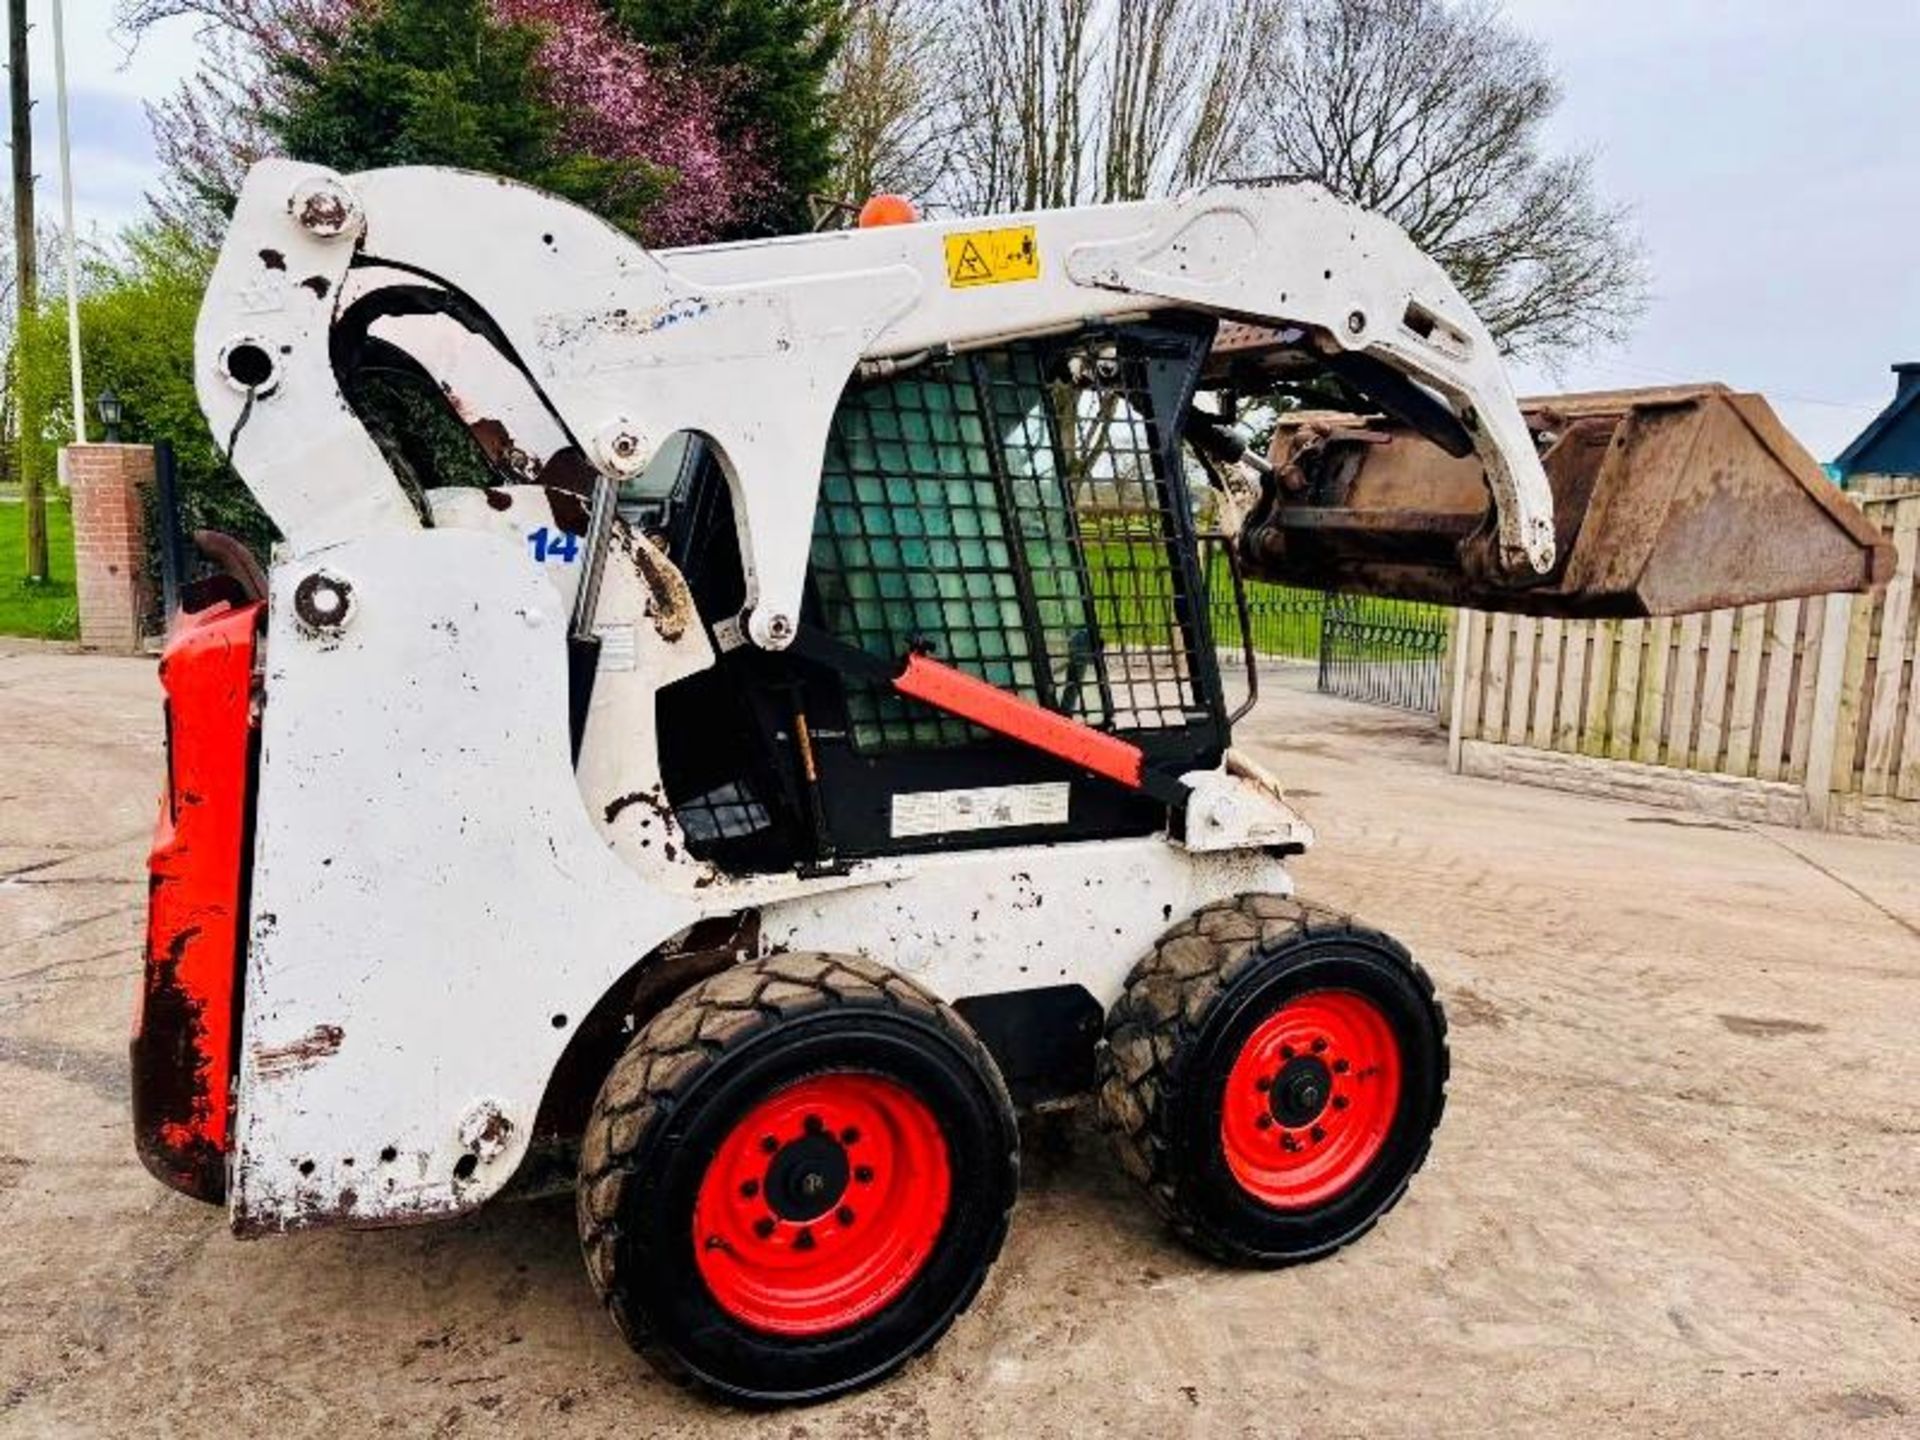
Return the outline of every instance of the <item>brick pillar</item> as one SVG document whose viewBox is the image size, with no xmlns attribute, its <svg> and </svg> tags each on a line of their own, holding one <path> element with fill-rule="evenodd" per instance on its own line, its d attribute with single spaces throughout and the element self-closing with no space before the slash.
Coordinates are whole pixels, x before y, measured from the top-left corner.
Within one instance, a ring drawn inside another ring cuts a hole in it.
<svg viewBox="0 0 1920 1440">
<path fill-rule="evenodd" d="M 151 608 L 152 586 L 147 569 L 142 488 L 154 480 L 154 458 L 151 446 L 128 444 L 87 444 L 68 446 L 62 454 L 63 471 L 71 491 L 81 643 L 90 648 L 128 654 L 140 653 L 143 626 Z"/>
</svg>

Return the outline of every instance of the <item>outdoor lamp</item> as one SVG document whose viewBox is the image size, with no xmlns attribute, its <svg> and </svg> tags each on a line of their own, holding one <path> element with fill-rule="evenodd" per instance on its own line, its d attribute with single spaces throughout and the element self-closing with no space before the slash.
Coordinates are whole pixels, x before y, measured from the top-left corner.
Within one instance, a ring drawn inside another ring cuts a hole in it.
<svg viewBox="0 0 1920 1440">
<path fill-rule="evenodd" d="M 119 439 L 118 428 L 123 416 L 123 404 L 115 392 L 110 386 L 101 392 L 96 401 L 97 414 L 105 430 L 105 443 L 117 443 Z"/>
</svg>

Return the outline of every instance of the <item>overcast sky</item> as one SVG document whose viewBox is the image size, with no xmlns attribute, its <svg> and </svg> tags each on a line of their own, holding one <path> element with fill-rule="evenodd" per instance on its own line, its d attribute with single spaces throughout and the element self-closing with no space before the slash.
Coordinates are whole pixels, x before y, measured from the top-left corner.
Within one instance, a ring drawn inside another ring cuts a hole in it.
<svg viewBox="0 0 1920 1440">
<path fill-rule="evenodd" d="M 1601 388 L 1711 378 L 1762 391 L 1817 456 L 1830 459 L 1891 395 L 1890 363 L 1920 355 L 1920 0 L 1506 0 L 1512 21 L 1546 43 L 1566 89 L 1552 139 L 1562 148 L 1592 150 L 1606 197 L 1632 206 L 1655 278 L 1652 304 L 1629 344 L 1573 362 L 1559 375 L 1521 373 L 1523 389 Z M 141 101 L 168 93 L 194 62 L 192 25 L 184 21 L 147 38 L 129 60 L 127 39 L 111 32 L 113 0 L 66 0 L 77 206 L 81 226 L 109 229 L 138 216 L 155 164 Z M 56 213 L 49 0 L 27 0 L 33 19 L 40 205 Z"/>
</svg>

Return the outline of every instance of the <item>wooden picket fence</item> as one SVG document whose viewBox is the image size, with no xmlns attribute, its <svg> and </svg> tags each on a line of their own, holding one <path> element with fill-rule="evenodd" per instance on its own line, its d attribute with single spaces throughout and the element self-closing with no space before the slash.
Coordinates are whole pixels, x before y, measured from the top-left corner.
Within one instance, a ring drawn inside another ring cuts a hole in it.
<svg viewBox="0 0 1920 1440">
<path fill-rule="evenodd" d="M 1450 716 L 1451 753 L 1455 769 L 1487 770 L 1473 761 L 1478 747 L 1494 745 L 1796 787 L 1805 792 L 1805 821 L 1848 828 L 1920 830 L 1920 595 L 1916 595 L 1916 551 L 1920 544 L 1920 484 L 1909 483 L 1864 500 L 1864 512 L 1892 538 L 1898 563 L 1891 584 L 1878 597 L 1826 596 L 1676 618 L 1567 622 L 1461 612 L 1455 633 Z"/>
</svg>

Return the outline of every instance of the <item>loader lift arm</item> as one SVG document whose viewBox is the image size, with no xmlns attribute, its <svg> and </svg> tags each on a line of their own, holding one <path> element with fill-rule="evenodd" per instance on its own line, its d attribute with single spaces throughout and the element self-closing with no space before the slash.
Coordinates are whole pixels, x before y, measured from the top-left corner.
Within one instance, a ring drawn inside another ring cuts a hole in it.
<svg viewBox="0 0 1920 1440">
<path fill-rule="evenodd" d="M 198 394 L 217 435 L 237 434 L 231 460 L 297 555 L 370 533 L 419 527 L 421 516 L 344 400 L 328 343 L 357 269 L 379 267 L 442 287 L 475 314 L 594 468 L 616 480 L 637 474 L 672 433 L 697 430 L 714 446 L 732 489 L 748 577 L 747 636 L 763 649 L 784 649 L 795 636 L 822 450 L 840 392 L 856 368 L 1159 311 L 1192 311 L 1260 326 L 1354 374 L 1389 377 L 1441 422 L 1428 432 L 1468 439 L 1493 503 L 1488 569 L 1509 584 L 1547 573 L 1556 562 L 1552 493 L 1490 337 L 1442 271 L 1394 226 L 1307 183 L 1211 188 L 1180 199 L 995 218 L 992 233 L 1020 232 L 1033 253 L 1032 274 L 988 284 L 953 267 L 954 242 L 989 232 L 984 222 L 958 221 L 650 253 L 587 212 L 507 181 L 442 169 L 402 168 L 347 177 L 288 161 L 267 161 L 250 172 L 198 324 Z"/>
</svg>

